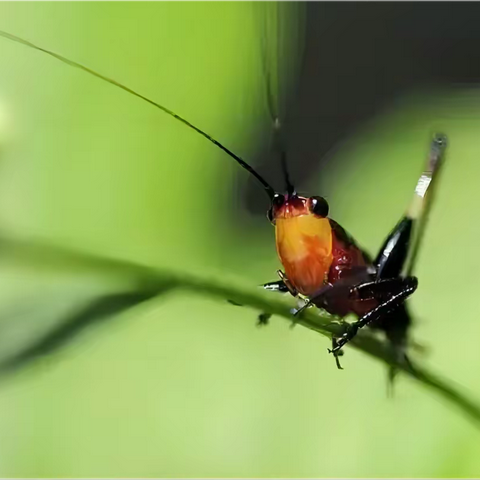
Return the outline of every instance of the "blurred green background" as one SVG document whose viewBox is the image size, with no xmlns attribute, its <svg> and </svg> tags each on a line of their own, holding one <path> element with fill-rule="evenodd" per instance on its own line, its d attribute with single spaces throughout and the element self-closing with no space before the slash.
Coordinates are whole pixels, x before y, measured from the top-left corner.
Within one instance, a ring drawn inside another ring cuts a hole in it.
<svg viewBox="0 0 480 480">
<path fill-rule="evenodd" d="M 268 329 L 255 329 L 255 312 L 196 295 L 179 293 L 121 315 L 116 321 L 89 330 L 60 352 L 0 383 L 0 476 L 71 477 L 181 477 L 293 477 L 443 477 L 480 476 L 479 430 L 448 404 L 409 380 L 400 377 L 394 399 L 387 399 L 384 366 L 349 348 L 340 373 L 327 353 L 328 340 L 300 327 L 291 330 L 283 320 L 274 319 Z M 0 38 L 0 223 L 3 233 L 24 238 L 40 238 L 58 245 L 142 264 L 221 277 L 225 273 L 255 284 L 274 279 L 277 263 L 272 226 L 241 208 L 242 191 L 249 179 L 224 153 L 184 126 L 132 96 L 42 54 Z M 450 148 L 418 265 L 420 287 L 410 304 L 417 321 L 414 338 L 428 349 L 422 361 L 464 387 L 479 400 L 480 335 L 478 281 L 480 258 L 477 253 L 480 162 L 480 95 L 476 89 L 413 92 L 351 135 L 303 190 L 328 198 L 332 216 L 349 230 L 365 248 L 374 251 L 403 212 L 422 167 L 431 133 L 440 129 L 449 135 Z M 268 129 L 259 47 L 258 8 L 249 3 L 63 3 L 0 3 L 0 27 L 91 67 L 170 107 L 247 159 L 255 155 Z M 5 348 L 14 351 L 26 337 L 56 322 L 71 302 L 105 286 L 107 282 L 72 271 L 60 274 L 11 261 L 2 272 L 0 335 Z"/>
</svg>

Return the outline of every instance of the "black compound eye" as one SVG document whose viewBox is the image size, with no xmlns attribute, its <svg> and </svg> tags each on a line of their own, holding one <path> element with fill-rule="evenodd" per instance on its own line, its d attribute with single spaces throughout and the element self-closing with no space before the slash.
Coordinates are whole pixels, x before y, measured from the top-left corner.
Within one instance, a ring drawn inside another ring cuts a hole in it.
<svg viewBox="0 0 480 480">
<path fill-rule="evenodd" d="M 272 201 L 272 205 L 276 207 L 278 207 L 282 206 L 285 200 L 285 199 L 284 195 L 276 193 L 273 198 Z"/>
<path fill-rule="evenodd" d="M 314 197 L 310 197 L 310 210 L 312 213 L 321 217 L 327 217 L 328 215 L 329 210 L 329 206 L 327 202 L 323 197 L 317 196 L 312 196 Z"/>
</svg>

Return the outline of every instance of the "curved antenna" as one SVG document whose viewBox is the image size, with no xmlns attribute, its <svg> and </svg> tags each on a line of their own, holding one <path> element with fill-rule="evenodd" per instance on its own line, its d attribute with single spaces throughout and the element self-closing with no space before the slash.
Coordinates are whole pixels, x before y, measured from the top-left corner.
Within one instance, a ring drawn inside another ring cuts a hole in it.
<svg viewBox="0 0 480 480">
<path fill-rule="evenodd" d="M 83 65 L 54 52 L 39 46 L 19 37 L 4 31 L 0 30 L 0 36 L 7 39 L 44 53 L 55 58 L 61 62 L 84 71 L 85 72 L 125 91 L 135 96 L 159 109 L 197 132 L 222 150 L 235 160 L 239 165 L 250 173 L 260 182 L 270 199 L 273 199 L 275 191 L 265 179 L 259 174 L 248 164 L 238 156 L 210 135 L 197 127 L 176 113 L 135 91 L 124 85 L 97 72 Z"/>
<path fill-rule="evenodd" d="M 288 195 L 295 195 L 295 188 L 293 184 L 290 179 L 290 175 L 288 172 L 287 157 L 287 153 L 284 142 L 282 142 L 283 137 L 280 132 L 281 125 L 277 117 L 273 126 L 274 130 L 274 134 L 276 137 L 277 148 L 280 150 L 280 161 L 282 168 L 283 178 L 285 182 L 285 187 Z"/>
<path fill-rule="evenodd" d="M 292 74 L 295 70 L 296 65 L 289 65 L 288 69 L 282 68 L 281 61 L 285 58 L 292 58 L 294 62 L 298 60 L 294 56 L 298 51 L 298 46 L 303 43 L 298 35 L 301 30 L 301 11 L 299 6 L 274 2 L 270 2 L 265 4 L 261 3 L 257 8 L 262 8 L 260 18 L 264 21 L 259 30 L 263 33 L 260 40 L 261 46 L 261 58 L 266 94 L 266 102 L 273 129 L 273 142 L 275 150 L 280 154 L 281 167 L 288 195 L 295 194 L 295 189 L 290 179 L 287 166 L 286 144 L 282 122 L 284 118 L 290 92 L 294 79 Z M 294 51 L 287 51 L 294 45 Z M 282 76 L 283 81 L 279 82 Z"/>
</svg>

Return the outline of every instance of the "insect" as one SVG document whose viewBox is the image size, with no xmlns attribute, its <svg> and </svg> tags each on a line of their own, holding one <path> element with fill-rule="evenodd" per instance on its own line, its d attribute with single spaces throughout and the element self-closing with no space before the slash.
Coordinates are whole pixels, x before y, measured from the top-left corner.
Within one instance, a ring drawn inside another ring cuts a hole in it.
<svg viewBox="0 0 480 480">
<path fill-rule="evenodd" d="M 267 217 L 274 227 L 277 252 L 284 269 L 278 271 L 280 279 L 263 285 L 266 290 L 288 293 L 306 300 L 305 305 L 294 313 L 299 316 L 305 308 L 314 305 L 341 317 L 354 313 L 359 320 L 349 325 L 345 333 L 337 338 L 333 338 L 331 351 L 341 369 L 338 359 L 343 347 L 352 340 L 360 329 L 366 326 L 382 330 L 398 353 L 402 353 L 406 345 L 408 328 L 411 322 L 410 316 L 404 302 L 416 290 L 418 282 L 412 273 L 430 203 L 432 186 L 439 170 L 446 144 L 445 135 L 435 135 L 424 171 L 418 181 L 411 204 L 404 216 L 388 236 L 375 259 L 371 258 L 338 223 L 328 217 L 329 209 L 327 201 L 319 196 L 306 197 L 299 195 L 288 177 L 284 150 L 280 149 L 286 184 L 285 192 L 278 192 L 249 164 L 210 135 L 171 110 L 131 89 L 82 65 L 11 34 L 0 31 L 0 36 L 42 52 L 111 84 L 149 103 L 197 132 L 222 150 L 254 177 L 263 188 L 270 201 Z M 278 118 L 274 118 L 275 127 L 279 126 Z"/>
<path fill-rule="evenodd" d="M 338 223 L 328 217 L 329 206 L 324 198 L 316 196 L 308 197 L 299 196 L 290 184 L 285 194 L 275 193 L 272 199 L 272 205 L 267 215 L 275 227 L 277 250 L 285 271 L 278 271 L 281 280 L 264 284 L 265 289 L 282 292 L 289 292 L 294 296 L 301 295 L 307 298 L 305 305 L 295 312 L 296 316 L 312 304 L 334 314 L 342 317 L 352 313 L 359 317 L 340 338 L 333 338 L 331 351 L 337 359 L 337 366 L 341 368 L 337 357 L 343 346 L 354 338 L 360 328 L 367 326 L 382 330 L 398 353 L 402 353 L 406 345 L 408 328 L 411 320 L 404 302 L 417 288 L 419 280 L 411 274 L 422 236 L 431 195 L 430 189 L 441 165 L 446 144 L 446 136 L 437 133 L 433 138 L 427 162 L 417 183 L 411 203 L 405 214 L 387 237 L 375 259 L 371 258 Z"/>
</svg>

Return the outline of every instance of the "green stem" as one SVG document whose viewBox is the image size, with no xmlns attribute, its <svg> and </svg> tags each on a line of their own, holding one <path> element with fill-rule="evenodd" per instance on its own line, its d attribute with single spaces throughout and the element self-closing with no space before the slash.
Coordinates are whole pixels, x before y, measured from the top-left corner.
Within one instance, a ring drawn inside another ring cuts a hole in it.
<svg viewBox="0 0 480 480">
<path fill-rule="evenodd" d="M 408 363 L 398 361 L 386 342 L 374 337 L 366 331 L 360 331 L 350 343 L 351 346 L 388 365 L 394 367 L 424 386 L 428 387 L 450 402 L 475 421 L 476 425 L 480 428 L 480 406 L 474 401 L 470 399 L 456 387 L 452 386 L 454 382 L 444 379 L 412 361 Z M 210 279 L 187 277 L 182 275 L 174 280 L 177 288 L 183 288 L 195 292 L 202 292 L 223 299 L 229 299 L 250 307 L 285 318 L 292 322 L 292 315 L 289 311 L 295 306 L 293 302 L 282 298 L 277 298 L 278 294 L 249 289 L 233 288 L 226 284 Z M 313 308 L 306 310 L 298 320 L 299 325 L 331 338 L 332 334 L 338 334 L 344 330 L 339 323 L 332 322 L 332 318 L 328 314 L 324 314 L 318 309 Z"/>
<path fill-rule="evenodd" d="M 229 300 L 255 310 L 279 316 L 292 321 L 291 309 L 296 306 L 293 298 L 264 290 L 258 287 L 246 286 L 234 279 L 205 277 L 156 269 L 121 260 L 108 259 L 89 254 L 76 252 L 37 242 L 29 242 L 0 238 L 0 252 L 5 259 L 21 261 L 29 268 L 35 268 L 35 264 L 47 265 L 57 271 L 88 271 L 108 277 L 128 280 L 129 290 L 113 296 L 105 296 L 98 299 L 80 315 L 82 328 L 98 321 L 99 317 L 111 316 L 147 301 L 155 300 L 174 290 L 186 290 L 192 293 L 212 296 L 222 300 Z M 399 361 L 389 347 L 388 343 L 374 336 L 365 328 L 348 344 L 383 363 L 394 367 L 422 385 L 429 388 L 454 405 L 475 422 L 480 428 L 480 406 L 458 388 L 453 386 L 454 382 L 440 377 L 414 362 L 407 363 Z M 311 308 L 304 311 L 296 323 L 329 338 L 342 332 L 344 327 L 328 314 L 316 308 Z M 70 325 L 68 330 L 50 332 L 47 336 L 31 347 L 32 354 L 23 352 L 9 363 L 15 368 L 36 357 L 35 352 L 50 351 L 44 345 L 52 345 L 56 348 L 67 341 L 80 330 L 75 324 L 76 320 L 71 318 L 64 321 Z M 52 338 L 62 339 L 52 343 Z"/>
</svg>

